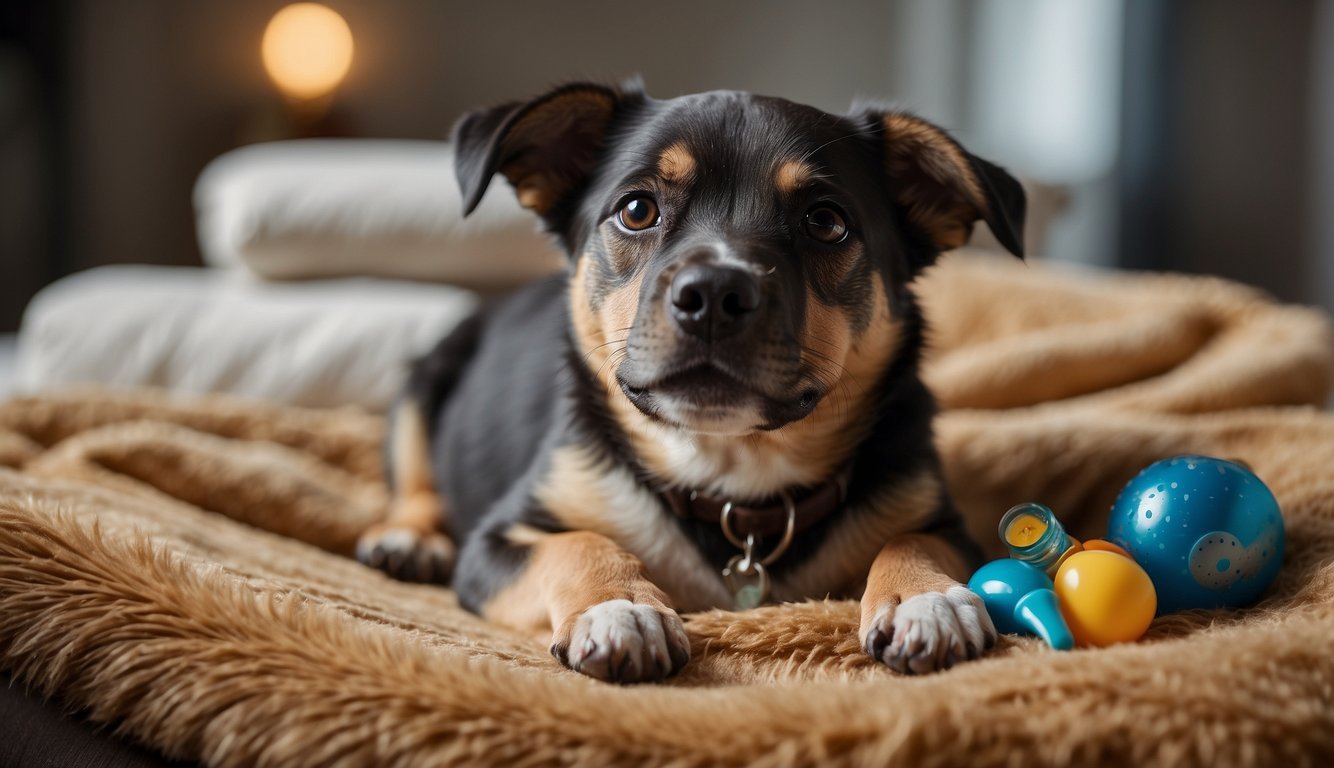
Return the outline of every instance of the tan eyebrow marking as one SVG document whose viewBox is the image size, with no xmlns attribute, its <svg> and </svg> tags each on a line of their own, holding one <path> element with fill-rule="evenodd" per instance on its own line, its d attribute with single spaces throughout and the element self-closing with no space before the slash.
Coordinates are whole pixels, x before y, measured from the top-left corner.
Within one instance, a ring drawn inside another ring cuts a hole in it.
<svg viewBox="0 0 1334 768">
<path fill-rule="evenodd" d="M 785 161 L 779 165 L 774 176 L 777 187 L 783 194 L 791 194 L 816 177 L 817 173 L 816 168 L 804 160 L 795 159 Z"/>
<path fill-rule="evenodd" d="M 947 184 L 957 181 L 963 185 L 970 203 L 985 213 L 988 209 L 985 196 L 963 152 L 937 129 L 916 118 L 905 115 L 892 114 L 885 117 L 886 139 L 889 145 L 888 169 L 892 175 L 902 175 L 914 158 L 922 169 L 938 183 Z"/>
<path fill-rule="evenodd" d="M 679 184 L 687 182 L 694 177 L 695 169 L 695 159 L 690 153 L 684 144 L 678 142 L 666 148 L 659 157 L 658 168 L 659 174 L 666 182 Z"/>
</svg>

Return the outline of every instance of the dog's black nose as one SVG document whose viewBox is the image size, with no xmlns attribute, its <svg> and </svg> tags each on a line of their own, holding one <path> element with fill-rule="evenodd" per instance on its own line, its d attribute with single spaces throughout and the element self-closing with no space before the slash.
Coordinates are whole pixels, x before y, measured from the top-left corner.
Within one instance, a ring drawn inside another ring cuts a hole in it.
<svg viewBox="0 0 1334 768">
<path fill-rule="evenodd" d="M 759 283 L 751 273 L 736 268 L 712 265 L 695 264 L 684 268 L 673 278 L 670 291 L 670 311 L 678 326 L 686 333 L 708 341 L 717 340 L 733 335 L 744 328 L 760 307 L 763 298 Z"/>
</svg>

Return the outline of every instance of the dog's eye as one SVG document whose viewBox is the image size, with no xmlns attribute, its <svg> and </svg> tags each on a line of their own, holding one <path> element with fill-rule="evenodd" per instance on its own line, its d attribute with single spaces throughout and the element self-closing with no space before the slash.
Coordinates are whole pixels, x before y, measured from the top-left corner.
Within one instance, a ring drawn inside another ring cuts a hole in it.
<svg viewBox="0 0 1334 768">
<path fill-rule="evenodd" d="M 804 231 L 809 237 L 826 244 L 835 244 L 843 241 L 847 237 L 848 227 L 846 221 L 842 213 L 836 208 L 829 205 L 820 205 L 808 211 L 803 222 Z"/>
<path fill-rule="evenodd" d="M 621 227 L 628 231 L 635 232 L 647 229 L 657 224 L 660 218 L 657 205 L 651 198 L 640 196 L 630 200 L 621 207 L 616 216 Z"/>
</svg>

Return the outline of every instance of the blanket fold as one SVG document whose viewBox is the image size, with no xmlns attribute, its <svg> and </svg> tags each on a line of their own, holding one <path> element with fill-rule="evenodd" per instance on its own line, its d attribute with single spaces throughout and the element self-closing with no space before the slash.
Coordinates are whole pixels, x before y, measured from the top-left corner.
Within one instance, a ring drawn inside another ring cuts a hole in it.
<svg viewBox="0 0 1334 768">
<path fill-rule="evenodd" d="M 1334 416 L 1322 410 L 1334 370 L 1334 343 L 1328 322 L 1313 310 L 1280 306 L 1248 289 L 1208 278 L 1090 275 L 963 256 L 950 259 L 922 281 L 919 291 L 933 331 L 925 377 L 943 403 L 936 435 L 950 488 L 979 540 L 999 555 L 994 526 L 1005 508 L 1024 499 L 1047 502 L 1079 536 L 1101 533 L 1110 503 L 1125 481 L 1153 460 L 1189 451 L 1244 459 L 1272 487 L 1284 511 L 1289 543 L 1278 581 L 1257 607 L 1241 611 L 1191 611 L 1159 618 L 1139 643 L 1059 654 L 1030 638 L 1006 637 L 988 657 L 927 678 L 899 677 L 859 652 L 855 602 L 819 601 L 686 616 L 695 658 L 668 684 L 622 687 L 601 684 L 558 667 L 544 639 L 492 626 L 463 611 L 447 589 L 395 582 L 345 557 L 360 530 L 384 514 L 379 416 L 354 410 L 299 410 L 214 396 L 176 400 L 160 392 L 79 391 L 31 396 L 0 405 L 0 665 L 24 685 L 81 707 L 89 717 L 169 755 L 214 765 L 671 764 L 1012 765 L 1016 764 L 1319 765 L 1334 754 Z"/>
</svg>

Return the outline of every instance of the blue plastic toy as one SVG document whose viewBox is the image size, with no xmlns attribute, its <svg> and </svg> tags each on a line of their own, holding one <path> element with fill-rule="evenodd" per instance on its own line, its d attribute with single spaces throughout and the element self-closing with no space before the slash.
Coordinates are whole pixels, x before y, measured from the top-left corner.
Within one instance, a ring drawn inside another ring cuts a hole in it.
<svg viewBox="0 0 1334 768">
<path fill-rule="evenodd" d="M 1127 550 L 1149 575 L 1158 593 L 1158 615 L 1189 608 L 1241 607 L 1255 602 L 1273 581 L 1281 564 L 1285 539 L 1283 519 L 1273 493 L 1250 469 L 1228 460 L 1193 455 L 1162 460 L 1147 467 L 1125 487 L 1113 506 L 1109 523 L 1109 539 Z"/>
<path fill-rule="evenodd" d="M 1026 562 L 1013 559 L 999 559 L 986 564 L 975 572 L 968 583 L 969 588 L 981 597 L 997 630 L 1003 633 L 1024 633 L 1037 635 L 1053 648 L 1060 650 L 1068 650 L 1074 647 L 1074 639 L 1062 615 L 1052 580 L 1042 571 Z"/>
</svg>

